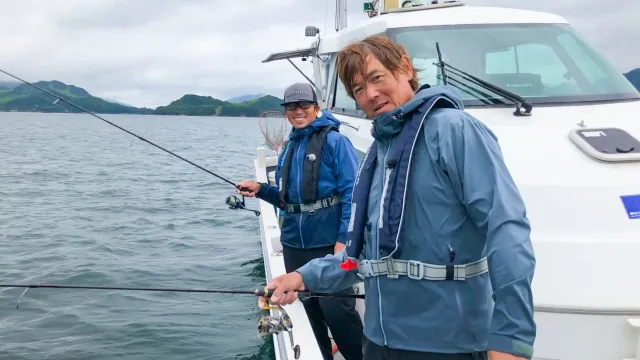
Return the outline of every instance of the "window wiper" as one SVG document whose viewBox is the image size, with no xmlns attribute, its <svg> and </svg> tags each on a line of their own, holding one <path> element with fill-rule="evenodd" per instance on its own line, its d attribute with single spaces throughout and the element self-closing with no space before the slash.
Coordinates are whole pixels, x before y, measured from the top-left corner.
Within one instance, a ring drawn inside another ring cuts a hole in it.
<svg viewBox="0 0 640 360">
<path fill-rule="evenodd" d="M 516 105 L 516 109 L 513 114 L 515 116 L 531 116 L 532 104 L 522 97 L 514 93 L 499 87 L 477 77 L 456 68 L 444 62 L 442 59 L 439 43 L 436 41 L 436 48 L 438 59 L 438 63 L 433 64 L 440 69 L 444 85 L 447 85 L 447 70 L 460 77 L 483 88 L 493 92 L 509 100 L 513 101 Z"/>
</svg>

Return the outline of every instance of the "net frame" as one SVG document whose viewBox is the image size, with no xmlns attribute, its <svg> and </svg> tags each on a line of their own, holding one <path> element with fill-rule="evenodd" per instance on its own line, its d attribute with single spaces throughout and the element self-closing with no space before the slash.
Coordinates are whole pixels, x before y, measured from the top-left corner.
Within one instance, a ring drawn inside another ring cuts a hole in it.
<svg viewBox="0 0 640 360">
<path fill-rule="evenodd" d="M 267 146 L 277 154 L 279 148 L 285 141 L 287 137 L 288 123 L 282 111 L 272 110 L 262 112 L 259 118 L 259 127 Z M 270 119 L 279 119 L 282 121 L 270 121 Z"/>
</svg>

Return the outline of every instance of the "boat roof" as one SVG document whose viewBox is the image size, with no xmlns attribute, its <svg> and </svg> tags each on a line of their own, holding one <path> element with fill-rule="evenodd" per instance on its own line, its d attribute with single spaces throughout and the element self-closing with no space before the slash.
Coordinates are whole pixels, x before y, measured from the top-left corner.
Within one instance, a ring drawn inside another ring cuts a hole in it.
<svg viewBox="0 0 640 360">
<path fill-rule="evenodd" d="M 410 8 L 399 8 L 365 19 L 338 32 L 325 36 L 321 33 L 309 48 L 286 51 L 271 54 L 261 62 L 265 63 L 277 60 L 312 57 L 316 54 L 325 54 L 338 52 L 344 46 L 352 42 L 360 40 L 368 36 L 383 33 L 390 29 L 432 26 L 445 26 L 491 24 L 569 24 L 564 17 L 552 13 L 501 7 L 470 6 L 458 1 L 453 1 L 449 3 L 423 5 Z"/>
<path fill-rule="evenodd" d="M 339 32 L 325 37 L 321 37 L 318 53 L 329 53 L 339 51 L 342 47 L 351 42 L 356 41 L 371 35 L 383 33 L 388 29 L 431 26 L 444 26 L 490 24 L 569 24 L 564 17 L 550 13 L 501 7 L 468 6 L 461 3 L 456 6 L 447 6 L 431 7 L 427 5 L 406 9 L 399 9 L 367 19 L 346 28 Z"/>
</svg>

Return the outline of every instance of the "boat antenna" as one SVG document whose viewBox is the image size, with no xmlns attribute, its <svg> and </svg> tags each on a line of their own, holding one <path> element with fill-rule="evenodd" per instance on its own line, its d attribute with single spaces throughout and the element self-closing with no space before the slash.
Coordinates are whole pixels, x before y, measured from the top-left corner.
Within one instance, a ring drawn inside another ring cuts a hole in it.
<svg viewBox="0 0 640 360">
<path fill-rule="evenodd" d="M 336 0 L 335 23 L 335 27 L 336 33 L 343 29 L 347 27 L 347 0 Z"/>
<path fill-rule="evenodd" d="M 0 69 L 1 72 L 23 83 L 39 90 L 55 98 L 55 105 L 59 100 L 77 109 L 109 124 L 127 133 L 176 157 L 230 184 L 239 189 L 239 185 L 213 172 L 162 147 L 148 140 L 101 117 L 92 112 L 81 107 L 63 98 L 59 97 L 48 91 L 40 87 L 18 77 L 4 70 Z"/>
</svg>

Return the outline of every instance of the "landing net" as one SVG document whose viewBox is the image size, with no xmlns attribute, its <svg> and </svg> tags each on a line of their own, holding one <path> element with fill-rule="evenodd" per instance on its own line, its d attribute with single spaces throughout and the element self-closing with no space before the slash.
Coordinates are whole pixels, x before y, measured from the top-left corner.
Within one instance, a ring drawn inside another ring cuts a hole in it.
<svg viewBox="0 0 640 360">
<path fill-rule="evenodd" d="M 260 115 L 259 122 L 260 131 L 265 139 L 267 146 L 278 154 L 278 149 L 284 142 L 287 136 L 288 124 L 282 112 L 278 111 L 265 111 Z"/>
</svg>

